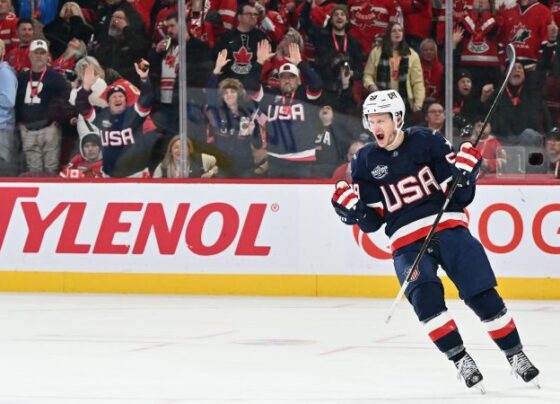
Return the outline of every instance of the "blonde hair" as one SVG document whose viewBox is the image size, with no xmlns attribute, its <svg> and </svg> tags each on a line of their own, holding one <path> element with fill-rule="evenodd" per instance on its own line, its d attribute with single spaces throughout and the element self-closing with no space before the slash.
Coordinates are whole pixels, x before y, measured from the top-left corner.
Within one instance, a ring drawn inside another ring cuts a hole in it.
<svg viewBox="0 0 560 404">
<path fill-rule="evenodd" d="M 105 78 L 105 73 L 103 69 L 97 60 L 97 59 L 91 56 L 85 56 L 76 63 L 74 70 L 77 76 L 80 83 L 82 82 L 85 69 L 91 63 L 94 67 L 95 75 L 100 78 L 104 80 Z"/>
<path fill-rule="evenodd" d="M 170 169 L 174 169 L 174 161 L 172 151 L 173 147 L 176 143 L 180 141 L 180 135 L 176 135 L 169 141 L 166 152 L 162 161 L 161 166 L 162 170 L 166 170 L 169 178 L 170 176 L 168 170 Z M 194 146 L 191 140 L 187 138 L 187 147 L 189 156 L 194 152 Z M 177 173 L 172 173 L 175 174 Z"/>
<path fill-rule="evenodd" d="M 84 15 L 78 3 L 70 1 L 64 4 L 61 9 L 59 15 L 60 18 L 64 18 L 67 9 L 71 9 L 76 15 L 80 17 L 84 24 L 89 25 L 85 19 Z"/>
</svg>

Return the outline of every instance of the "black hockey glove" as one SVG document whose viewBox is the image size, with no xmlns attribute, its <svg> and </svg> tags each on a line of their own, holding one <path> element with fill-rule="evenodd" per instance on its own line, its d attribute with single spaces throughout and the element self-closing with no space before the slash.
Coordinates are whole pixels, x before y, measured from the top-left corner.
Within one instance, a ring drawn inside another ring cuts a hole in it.
<svg viewBox="0 0 560 404">
<path fill-rule="evenodd" d="M 366 215 L 366 205 L 361 201 L 357 195 L 346 181 L 339 181 L 336 185 L 335 190 L 332 196 L 331 201 L 336 213 L 345 224 L 352 225 L 359 223 Z"/>
</svg>

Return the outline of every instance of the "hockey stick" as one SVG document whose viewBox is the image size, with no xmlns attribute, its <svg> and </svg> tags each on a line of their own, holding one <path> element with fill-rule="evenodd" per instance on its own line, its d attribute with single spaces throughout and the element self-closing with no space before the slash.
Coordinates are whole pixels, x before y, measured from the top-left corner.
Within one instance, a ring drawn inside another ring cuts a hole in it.
<svg viewBox="0 0 560 404">
<path fill-rule="evenodd" d="M 442 207 L 438 213 L 431 228 L 422 245 L 412 265 L 406 274 L 405 279 L 390 309 L 387 317 L 385 323 L 389 323 L 393 315 L 396 308 L 400 302 L 409 283 L 412 276 L 416 271 L 420 261 L 425 253 L 440 221 L 442 216 L 450 202 L 461 180 L 462 176 L 466 175 L 466 171 L 461 174 L 458 174 L 454 179 Z M 473 148 L 477 145 L 496 108 L 498 103 L 502 96 L 507 84 L 515 63 L 516 55 L 513 45 L 509 44 L 506 51 L 509 62 L 508 68 L 503 82 L 492 104 L 490 109 L 485 118 L 482 126 L 473 144 Z"/>
</svg>

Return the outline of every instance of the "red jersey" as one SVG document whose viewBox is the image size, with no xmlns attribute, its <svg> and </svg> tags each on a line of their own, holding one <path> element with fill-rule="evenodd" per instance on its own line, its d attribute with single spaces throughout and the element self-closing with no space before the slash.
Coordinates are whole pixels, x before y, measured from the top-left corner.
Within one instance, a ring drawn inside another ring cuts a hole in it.
<svg viewBox="0 0 560 404">
<path fill-rule="evenodd" d="M 78 59 L 78 56 L 73 56 L 67 59 L 64 58 L 64 54 L 59 57 L 59 58 L 52 62 L 51 67 L 54 71 L 55 70 L 63 75 L 65 71 L 73 71 L 76 63 Z"/>
<path fill-rule="evenodd" d="M 476 148 L 481 153 L 483 160 L 487 167 L 486 172 L 492 173 L 496 173 L 497 163 L 498 151 L 502 146 L 499 140 L 495 136 L 490 136 L 485 140 L 481 140 L 478 144 Z"/>
<path fill-rule="evenodd" d="M 536 2 L 522 11 L 519 5 L 515 5 L 514 7 L 503 11 L 504 19 L 504 26 L 503 35 L 500 35 L 500 52 L 509 43 L 513 44 L 517 53 L 517 59 L 526 66 L 530 67 L 536 64 L 540 57 L 544 48 L 548 43 L 548 35 L 547 30 L 553 19 L 550 9 L 541 3 Z"/>
<path fill-rule="evenodd" d="M 350 17 L 350 34 L 356 38 L 360 42 L 363 52 L 369 53 L 375 42 L 383 36 L 388 26 L 389 22 L 395 21 L 396 15 L 396 9 L 393 0 L 348 0 L 348 6 Z"/>
<path fill-rule="evenodd" d="M 461 65 L 466 66 L 475 66 L 498 67 L 499 63 L 498 52 L 498 43 L 497 36 L 499 29 L 498 23 L 490 12 L 478 13 L 470 10 L 461 20 L 460 24 L 466 30 L 462 40 L 461 55 Z"/>
<path fill-rule="evenodd" d="M 265 17 L 259 21 L 259 28 L 268 35 L 268 36 L 272 41 L 275 47 L 281 40 L 285 34 L 287 30 L 287 26 L 286 22 L 280 13 L 273 11 L 267 11 Z"/>
<path fill-rule="evenodd" d="M 17 27 L 18 17 L 14 14 L 10 12 L 4 18 L 0 19 L 0 38 L 5 42 L 6 53 L 17 47 L 19 43 L 19 39 L 17 36 Z"/>
<path fill-rule="evenodd" d="M 421 38 L 425 38 L 430 37 L 433 14 L 432 13 L 432 5 L 430 0 L 397 0 L 402 10 L 404 19 L 404 28 L 406 34 Z"/>
<path fill-rule="evenodd" d="M 87 161 L 81 154 L 76 154 L 64 168 L 60 171 L 59 176 L 63 178 L 73 179 L 86 178 L 103 178 L 102 169 L 103 164 L 103 160 L 99 160 L 92 163 Z"/>
<path fill-rule="evenodd" d="M 29 46 L 23 47 L 17 46 L 19 47 L 14 48 L 9 52 L 5 56 L 5 61 L 12 66 L 17 73 L 21 73 L 25 69 L 31 69 L 31 64 L 29 56 Z"/>
</svg>

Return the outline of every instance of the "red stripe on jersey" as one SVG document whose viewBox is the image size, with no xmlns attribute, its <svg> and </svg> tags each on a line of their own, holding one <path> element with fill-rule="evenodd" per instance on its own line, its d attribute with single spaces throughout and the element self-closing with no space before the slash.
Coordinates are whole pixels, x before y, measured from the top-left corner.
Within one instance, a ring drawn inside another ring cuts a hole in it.
<svg viewBox="0 0 560 404">
<path fill-rule="evenodd" d="M 432 341 L 434 342 L 454 331 L 458 329 L 454 320 L 450 320 L 442 326 L 435 329 L 428 334 Z"/>
<path fill-rule="evenodd" d="M 432 225 L 427 226 L 423 227 L 396 240 L 391 244 L 391 251 L 393 252 L 398 249 L 420 239 L 425 238 L 428 234 Z M 441 230 L 462 226 L 468 228 L 468 223 L 461 220 L 449 219 L 445 221 L 438 224 L 435 231 L 437 232 Z"/>
<path fill-rule="evenodd" d="M 94 113 L 94 108 L 92 107 L 90 107 L 90 109 L 86 115 L 85 114 L 84 119 L 89 121 L 92 116 Z"/>
<path fill-rule="evenodd" d="M 491 331 L 488 332 L 491 338 L 495 340 L 498 339 L 502 338 L 508 335 L 516 329 L 515 323 L 514 322 L 512 318 L 505 326 L 499 329 Z"/>
<path fill-rule="evenodd" d="M 151 108 L 146 108 L 139 104 L 141 103 L 136 102 L 136 107 L 141 113 L 146 114 L 150 112 L 151 110 Z"/>
</svg>

